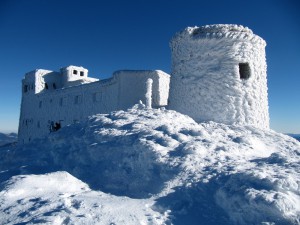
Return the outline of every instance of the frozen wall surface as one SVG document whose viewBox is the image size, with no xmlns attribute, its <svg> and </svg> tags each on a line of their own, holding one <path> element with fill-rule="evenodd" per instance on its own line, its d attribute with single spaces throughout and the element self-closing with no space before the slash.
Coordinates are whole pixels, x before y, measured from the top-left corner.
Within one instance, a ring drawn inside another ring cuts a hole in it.
<svg viewBox="0 0 300 225">
<path fill-rule="evenodd" d="M 122 71 L 117 71 L 112 75 L 119 80 L 119 108 L 125 109 L 132 106 L 132 102 L 138 103 L 140 99 L 144 103 L 146 103 L 146 97 L 145 95 L 147 91 L 147 81 L 149 78 L 153 80 L 152 89 L 152 106 L 155 107 L 166 106 L 168 103 L 169 91 L 170 75 L 160 70 L 120 70 Z M 130 98 L 127 97 L 130 96 Z"/>
<path fill-rule="evenodd" d="M 111 78 L 104 80 L 98 81 L 98 79 L 87 77 L 87 70 L 81 67 L 70 66 L 61 69 L 61 72 L 55 72 L 47 70 L 37 70 L 27 73 L 22 82 L 22 97 L 20 118 L 19 125 L 19 144 L 27 143 L 36 138 L 43 137 L 54 131 L 59 126 L 61 127 L 70 124 L 82 121 L 87 117 L 99 113 L 108 113 L 115 110 L 126 109 L 141 101 L 145 103 L 146 101 L 147 85 L 147 79 L 153 80 L 152 91 L 151 89 L 152 96 L 147 97 L 152 99 L 151 105 L 154 107 L 166 106 L 168 101 L 170 76 L 162 71 L 121 71 L 115 72 Z"/>
<path fill-rule="evenodd" d="M 170 43 L 172 54 L 172 67 L 170 89 L 169 108 L 173 109 L 190 116 L 197 121 L 213 121 L 228 124 L 253 125 L 262 128 L 269 128 L 269 121 L 267 87 L 266 69 L 265 48 L 266 44 L 264 40 L 252 32 L 249 28 L 237 25 L 209 25 L 201 27 L 189 27 L 175 35 Z"/>
</svg>

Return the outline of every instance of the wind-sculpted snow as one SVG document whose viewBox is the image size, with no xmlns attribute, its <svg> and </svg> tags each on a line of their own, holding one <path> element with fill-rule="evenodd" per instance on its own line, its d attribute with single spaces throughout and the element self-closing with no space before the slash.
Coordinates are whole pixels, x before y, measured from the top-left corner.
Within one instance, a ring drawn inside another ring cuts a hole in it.
<svg viewBox="0 0 300 225">
<path fill-rule="evenodd" d="M 45 139 L 35 141 L 28 145 L 1 151 L 0 177 L 2 182 L 0 197 L 0 224 L 9 224 L 39 221 L 60 224 L 86 224 L 92 221 L 96 224 L 219 224 L 300 224 L 300 144 L 294 139 L 285 135 L 248 126 L 231 126 L 211 122 L 199 124 L 189 117 L 174 111 L 162 109 L 146 109 L 138 105 L 127 111 L 117 111 L 109 114 L 92 116 L 86 122 L 65 127 Z M 71 187 L 64 187 L 67 182 Z M 49 187 L 44 186 L 48 181 Z"/>
<path fill-rule="evenodd" d="M 124 197 L 117 197 L 98 191 L 92 191 L 84 183 L 65 172 L 57 172 L 51 174 L 18 176 L 14 177 L 6 184 L 6 188 L 0 193 L 1 212 L 0 223 L 5 224 L 80 224 L 133 224 L 162 224 L 164 220 L 164 216 L 154 211 L 147 205 L 152 202 L 148 200 L 137 200 Z"/>
</svg>

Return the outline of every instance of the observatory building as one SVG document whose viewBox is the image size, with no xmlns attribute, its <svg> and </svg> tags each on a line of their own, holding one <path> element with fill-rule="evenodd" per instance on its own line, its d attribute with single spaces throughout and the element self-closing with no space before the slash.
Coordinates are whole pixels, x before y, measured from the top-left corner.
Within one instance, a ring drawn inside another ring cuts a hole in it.
<svg viewBox="0 0 300 225">
<path fill-rule="evenodd" d="M 88 77 L 88 70 L 82 67 L 74 66 L 63 67 L 59 72 L 40 69 L 27 73 L 22 81 L 22 97 L 18 137 L 20 144 L 29 142 L 34 139 L 46 136 L 64 126 L 82 121 L 89 116 L 99 113 L 108 113 L 115 110 L 126 109 L 141 101 L 146 104 L 146 93 L 151 93 L 150 99 L 151 101 L 150 105 L 156 108 L 166 106 L 169 92 L 169 84 L 170 76 L 162 71 L 158 70 L 125 70 L 115 72 L 111 78 L 103 80 Z M 150 78 L 152 86 L 147 85 Z"/>
<path fill-rule="evenodd" d="M 189 27 L 175 35 L 170 43 L 172 58 L 171 76 L 161 70 L 125 70 L 115 72 L 111 78 L 104 80 L 100 80 L 88 77 L 88 70 L 82 67 L 70 66 L 63 68 L 58 72 L 40 69 L 27 73 L 22 81 L 22 97 L 19 127 L 19 144 L 27 143 L 34 139 L 45 136 L 61 127 L 84 120 L 88 116 L 99 113 L 108 113 L 115 110 L 126 109 L 141 101 L 156 108 L 163 106 L 181 113 L 188 115 L 198 122 L 212 121 L 232 125 L 250 125 L 265 129 L 269 129 L 269 120 L 267 86 L 265 48 L 266 44 L 264 40 L 252 32 L 249 28 L 238 25 L 229 25 L 220 24 L 198 27 Z"/>
</svg>

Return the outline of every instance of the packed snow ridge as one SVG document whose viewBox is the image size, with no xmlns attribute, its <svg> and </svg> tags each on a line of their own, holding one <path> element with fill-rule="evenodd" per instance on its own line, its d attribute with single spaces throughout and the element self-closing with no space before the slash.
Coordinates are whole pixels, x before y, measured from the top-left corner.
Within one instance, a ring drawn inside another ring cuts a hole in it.
<svg viewBox="0 0 300 225">
<path fill-rule="evenodd" d="M 128 110 L 90 116 L 87 121 L 65 127 L 43 139 L 37 139 L 26 145 L 1 150 L 0 178 L 2 182 L 0 196 L 0 224 L 207 224 L 300 224 L 300 143 L 291 137 L 271 131 L 247 126 L 226 125 L 214 122 L 198 123 L 191 118 L 172 110 L 148 108 L 140 104 Z"/>
</svg>

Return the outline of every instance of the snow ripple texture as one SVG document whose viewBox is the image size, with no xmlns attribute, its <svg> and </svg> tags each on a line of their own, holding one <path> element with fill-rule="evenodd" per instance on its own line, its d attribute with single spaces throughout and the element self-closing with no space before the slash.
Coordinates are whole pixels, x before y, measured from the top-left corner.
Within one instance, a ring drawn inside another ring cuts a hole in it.
<svg viewBox="0 0 300 225">
<path fill-rule="evenodd" d="M 300 143 L 293 138 L 268 130 L 264 130 L 249 126 L 226 125 L 212 122 L 198 123 L 189 117 L 171 110 L 159 109 L 146 109 L 140 104 L 126 111 L 118 111 L 107 114 L 94 115 L 84 122 L 66 127 L 44 139 L 38 140 L 22 147 L 0 148 L 0 178 L 2 182 L 0 196 L 0 224 L 149 224 L 280 224 L 300 224 Z"/>
</svg>

